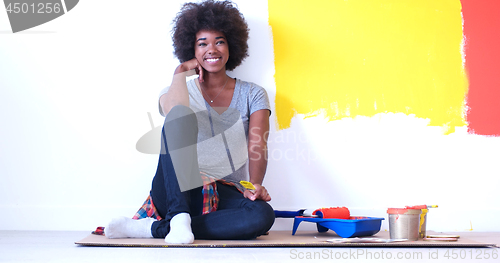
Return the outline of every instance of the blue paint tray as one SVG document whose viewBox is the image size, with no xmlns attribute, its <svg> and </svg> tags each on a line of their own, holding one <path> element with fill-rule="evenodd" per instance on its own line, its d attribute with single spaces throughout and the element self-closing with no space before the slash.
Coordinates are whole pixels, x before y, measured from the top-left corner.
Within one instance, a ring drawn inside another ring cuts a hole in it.
<svg viewBox="0 0 500 263">
<path fill-rule="evenodd" d="M 318 232 L 326 232 L 329 230 L 331 230 L 341 237 L 345 238 L 366 236 L 370 236 L 380 232 L 381 222 L 385 218 L 365 217 L 350 217 L 350 219 L 343 219 L 321 218 L 311 217 L 295 216 L 294 221 L 292 235 L 294 235 L 297 229 L 299 224 L 304 221 L 316 223 Z"/>
</svg>

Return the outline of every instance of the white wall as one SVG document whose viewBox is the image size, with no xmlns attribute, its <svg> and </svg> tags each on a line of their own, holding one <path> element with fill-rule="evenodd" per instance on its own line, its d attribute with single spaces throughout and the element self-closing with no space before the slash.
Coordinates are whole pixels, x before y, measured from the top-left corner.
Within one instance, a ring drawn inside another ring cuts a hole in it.
<svg viewBox="0 0 500 263">
<path fill-rule="evenodd" d="M 24 32 L 12 34 L 6 14 L 0 10 L 0 176 L 0 230 L 92 230 L 97 226 L 104 225 L 113 217 L 123 215 L 132 216 L 147 196 L 157 163 L 157 156 L 139 153 L 135 148 L 136 141 L 151 128 L 147 113 L 151 111 L 156 126 L 163 122 L 157 111 L 157 93 L 171 81 L 172 72 L 179 62 L 173 57 L 170 37 L 171 21 L 183 1 L 82 1 L 66 15 L 48 23 Z M 500 231 L 500 221 L 491 219 L 500 216 L 498 189 L 500 185 L 500 138 L 470 135 L 463 128 L 450 135 L 442 135 L 440 128 L 428 127 L 427 121 L 404 115 L 388 113 L 369 118 L 365 117 L 328 122 L 322 117 L 294 118 L 290 129 L 277 131 L 273 114 L 270 141 L 270 160 L 265 183 L 272 195 L 271 203 L 275 209 L 291 209 L 347 206 L 354 215 L 386 217 L 386 208 L 415 204 L 439 204 L 440 208 L 432 210 L 428 217 L 428 229 L 440 231 L 463 231 L 473 229 L 479 231 Z M 272 34 L 267 22 L 267 1 L 242 1 L 237 1 L 251 28 L 250 57 L 230 75 L 259 84 L 267 89 L 273 106 L 275 94 Z M 278 219 L 273 229 L 289 230 L 292 225 L 291 219 Z M 303 223 L 299 229 L 314 229 L 314 225 Z"/>
</svg>

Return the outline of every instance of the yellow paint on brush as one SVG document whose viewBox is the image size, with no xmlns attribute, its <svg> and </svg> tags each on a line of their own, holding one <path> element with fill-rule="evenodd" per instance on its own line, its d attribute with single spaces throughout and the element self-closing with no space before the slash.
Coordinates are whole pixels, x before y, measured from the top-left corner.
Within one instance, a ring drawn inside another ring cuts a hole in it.
<svg viewBox="0 0 500 263">
<path fill-rule="evenodd" d="M 253 184 L 252 183 L 248 181 L 242 181 L 244 180 L 240 181 L 240 184 L 246 189 L 251 190 L 255 190 L 255 188 Z"/>
<path fill-rule="evenodd" d="M 465 126 L 464 113 L 464 102 L 468 84 L 463 65 L 461 50 L 463 35 L 462 27 L 461 4 L 459 0 L 317 0 L 313 1 L 291 0 L 268 0 L 269 22 L 272 27 L 275 54 L 276 114 L 279 129 L 289 128 L 294 115 L 314 116 L 324 112 L 330 120 L 337 120 L 345 117 L 366 116 L 389 112 L 413 114 L 417 117 L 430 119 L 430 125 L 444 127 L 447 133 L 453 132 L 456 126 Z"/>
</svg>

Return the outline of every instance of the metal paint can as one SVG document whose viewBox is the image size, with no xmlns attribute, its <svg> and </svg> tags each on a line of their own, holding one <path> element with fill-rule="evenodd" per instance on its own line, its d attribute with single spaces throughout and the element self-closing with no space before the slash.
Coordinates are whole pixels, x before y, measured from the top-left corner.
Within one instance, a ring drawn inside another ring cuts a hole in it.
<svg viewBox="0 0 500 263">
<path fill-rule="evenodd" d="M 405 239 L 414 241 L 419 239 L 419 234 L 421 209 L 395 208 L 389 208 L 387 211 L 389 219 L 389 223 L 390 239 Z"/>
<path fill-rule="evenodd" d="M 426 205 L 420 205 L 416 206 L 407 206 L 404 208 L 411 209 L 420 209 L 422 213 L 421 213 L 420 217 L 419 230 L 419 237 L 422 238 L 426 237 L 426 230 L 427 216 L 428 210 Z"/>
</svg>

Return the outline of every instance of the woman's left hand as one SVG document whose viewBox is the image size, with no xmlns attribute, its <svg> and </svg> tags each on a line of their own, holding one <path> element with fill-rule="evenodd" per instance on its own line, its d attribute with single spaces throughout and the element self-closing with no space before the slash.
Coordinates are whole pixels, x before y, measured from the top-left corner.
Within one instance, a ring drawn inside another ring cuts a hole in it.
<svg viewBox="0 0 500 263">
<path fill-rule="evenodd" d="M 259 184 L 253 184 L 255 188 L 255 189 L 253 192 L 248 190 L 245 190 L 244 195 L 244 197 L 254 201 L 258 199 L 265 201 L 267 201 L 266 202 L 271 200 L 271 197 L 265 187 Z"/>
</svg>

